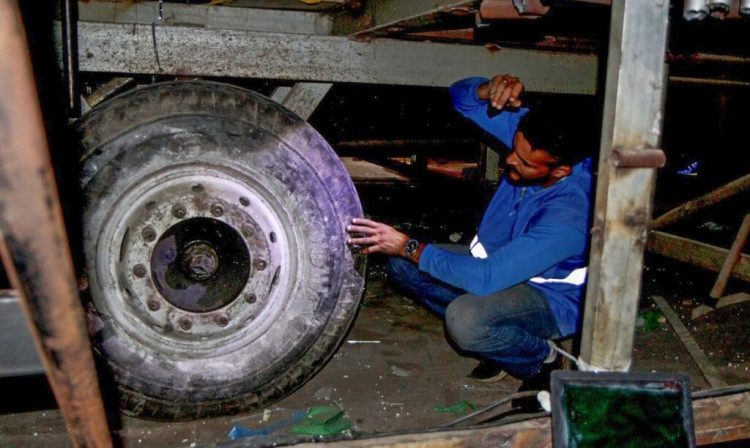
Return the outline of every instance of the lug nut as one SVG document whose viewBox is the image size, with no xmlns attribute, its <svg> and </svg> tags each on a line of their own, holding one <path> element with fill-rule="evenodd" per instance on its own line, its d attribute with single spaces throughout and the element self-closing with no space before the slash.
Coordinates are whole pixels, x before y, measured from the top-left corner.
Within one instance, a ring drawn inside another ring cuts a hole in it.
<svg viewBox="0 0 750 448">
<path fill-rule="evenodd" d="M 152 311 L 156 311 L 160 309 L 160 304 L 158 301 L 154 300 L 149 300 L 147 304 L 149 310 Z"/>
<path fill-rule="evenodd" d="M 213 204 L 210 209 L 213 216 L 218 217 L 222 216 L 224 212 L 224 207 L 220 204 Z"/>
<path fill-rule="evenodd" d="M 163 330 L 165 333 L 169 333 L 173 331 L 174 329 L 174 327 L 169 323 L 167 323 L 163 326 Z"/>
<path fill-rule="evenodd" d="M 229 319 L 228 318 L 224 316 L 217 317 L 215 323 L 221 327 L 225 327 L 228 325 L 229 321 Z"/>
<path fill-rule="evenodd" d="M 245 296 L 245 301 L 250 304 L 252 304 L 256 302 L 257 298 L 255 294 L 250 293 Z"/>
<path fill-rule="evenodd" d="M 254 231 L 251 227 L 247 226 L 246 226 L 242 228 L 242 232 L 245 237 L 251 237 L 254 235 Z"/>
<path fill-rule="evenodd" d="M 146 267 L 142 264 L 138 264 L 133 267 L 133 273 L 136 277 L 141 278 L 145 277 L 147 273 L 147 271 Z"/>
<path fill-rule="evenodd" d="M 266 269 L 267 265 L 267 264 L 264 260 L 260 259 L 255 259 L 253 262 L 253 266 L 258 270 L 262 271 L 262 270 Z"/>
<path fill-rule="evenodd" d="M 192 323 L 190 319 L 186 318 L 183 318 L 179 320 L 179 325 L 182 330 L 187 331 L 191 329 L 192 325 Z"/>
<path fill-rule="evenodd" d="M 182 204 L 178 204 L 173 206 L 172 211 L 173 216 L 179 219 L 181 219 L 185 217 L 187 213 L 185 208 Z"/>
<path fill-rule="evenodd" d="M 143 228 L 142 232 L 142 236 L 145 241 L 150 242 L 154 241 L 156 238 L 156 233 L 152 227 L 148 226 Z"/>
</svg>

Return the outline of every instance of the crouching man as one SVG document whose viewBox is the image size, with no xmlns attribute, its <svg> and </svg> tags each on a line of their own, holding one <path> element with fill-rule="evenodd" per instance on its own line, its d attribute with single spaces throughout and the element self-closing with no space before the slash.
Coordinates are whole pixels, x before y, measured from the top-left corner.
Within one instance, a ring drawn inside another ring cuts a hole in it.
<svg viewBox="0 0 750 448">
<path fill-rule="evenodd" d="M 524 87 L 518 79 L 507 75 L 498 75 L 491 79 L 471 78 L 457 82 L 449 89 L 456 110 L 511 148 L 500 184 L 485 212 L 476 236 L 469 246 L 424 244 L 385 224 L 365 219 L 354 219 L 347 229 L 352 235 L 348 243 L 363 246 L 362 253 L 381 253 L 389 255 L 389 278 L 408 292 L 420 304 L 444 318 L 448 334 L 458 347 L 482 360 L 469 376 L 484 381 L 499 379 L 507 373 L 525 381 L 521 390 L 535 390 L 548 387 L 550 372 L 561 366 L 561 357 L 554 349 L 554 341 L 578 332 L 580 305 L 585 283 L 591 184 L 591 161 L 583 156 L 589 148 L 573 137 L 581 131 L 561 124 L 570 120 L 548 115 L 542 108 L 526 109 L 520 97 Z"/>
</svg>

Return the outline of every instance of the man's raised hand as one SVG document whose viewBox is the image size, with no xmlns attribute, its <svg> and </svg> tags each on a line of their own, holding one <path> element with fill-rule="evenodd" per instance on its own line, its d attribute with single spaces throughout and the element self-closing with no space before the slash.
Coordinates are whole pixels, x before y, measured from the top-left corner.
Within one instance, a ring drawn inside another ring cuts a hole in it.
<svg viewBox="0 0 750 448">
<path fill-rule="evenodd" d="M 518 98 L 524 90 L 524 85 L 518 78 L 508 75 L 495 75 L 487 84 L 487 98 L 490 102 L 495 109 L 500 110 L 507 106 L 516 108 L 522 106 L 522 101 Z M 480 92 L 480 98 L 483 98 L 482 92 Z"/>
</svg>

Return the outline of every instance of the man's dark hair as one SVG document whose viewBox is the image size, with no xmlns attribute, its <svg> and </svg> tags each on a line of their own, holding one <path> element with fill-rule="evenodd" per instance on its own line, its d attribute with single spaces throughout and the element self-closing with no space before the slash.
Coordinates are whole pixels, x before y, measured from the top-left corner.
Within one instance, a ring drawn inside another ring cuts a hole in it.
<svg viewBox="0 0 750 448">
<path fill-rule="evenodd" d="M 566 108 L 559 108 L 555 111 L 541 103 L 528 104 L 529 112 L 520 120 L 518 131 L 522 132 L 533 148 L 545 150 L 556 160 L 556 165 L 573 165 L 594 153 L 599 144 L 599 131 L 600 121 L 594 122 L 579 111 Z"/>
</svg>

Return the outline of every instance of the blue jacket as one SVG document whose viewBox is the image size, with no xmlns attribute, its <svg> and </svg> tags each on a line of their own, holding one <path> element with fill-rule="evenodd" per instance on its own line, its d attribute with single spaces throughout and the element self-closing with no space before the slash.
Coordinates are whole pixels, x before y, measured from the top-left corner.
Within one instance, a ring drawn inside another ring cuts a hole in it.
<svg viewBox="0 0 750 448">
<path fill-rule="evenodd" d="M 584 292 L 591 185 L 591 160 L 587 159 L 573 167 L 573 173 L 548 187 L 534 186 L 517 186 L 503 179 L 486 210 L 478 230 L 477 238 L 486 258 L 482 258 L 473 250 L 474 256 L 455 254 L 427 244 L 420 259 L 419 268 L 434 277 L 479 296 L 492 294 L 524 282 L 542 291 L 547 298 L 562 337 L 576 332 L 579 326 L 580 300 Z M 484 78 L 470 78 L 454 83 L 450 90 L 455 108 L 510 147 L 520 119 L 528 110 L 504 111 L 491 118 L 487 114 L 487 101 L 477 98 L 477 86 L 488 80 Z"/>
</svg>

